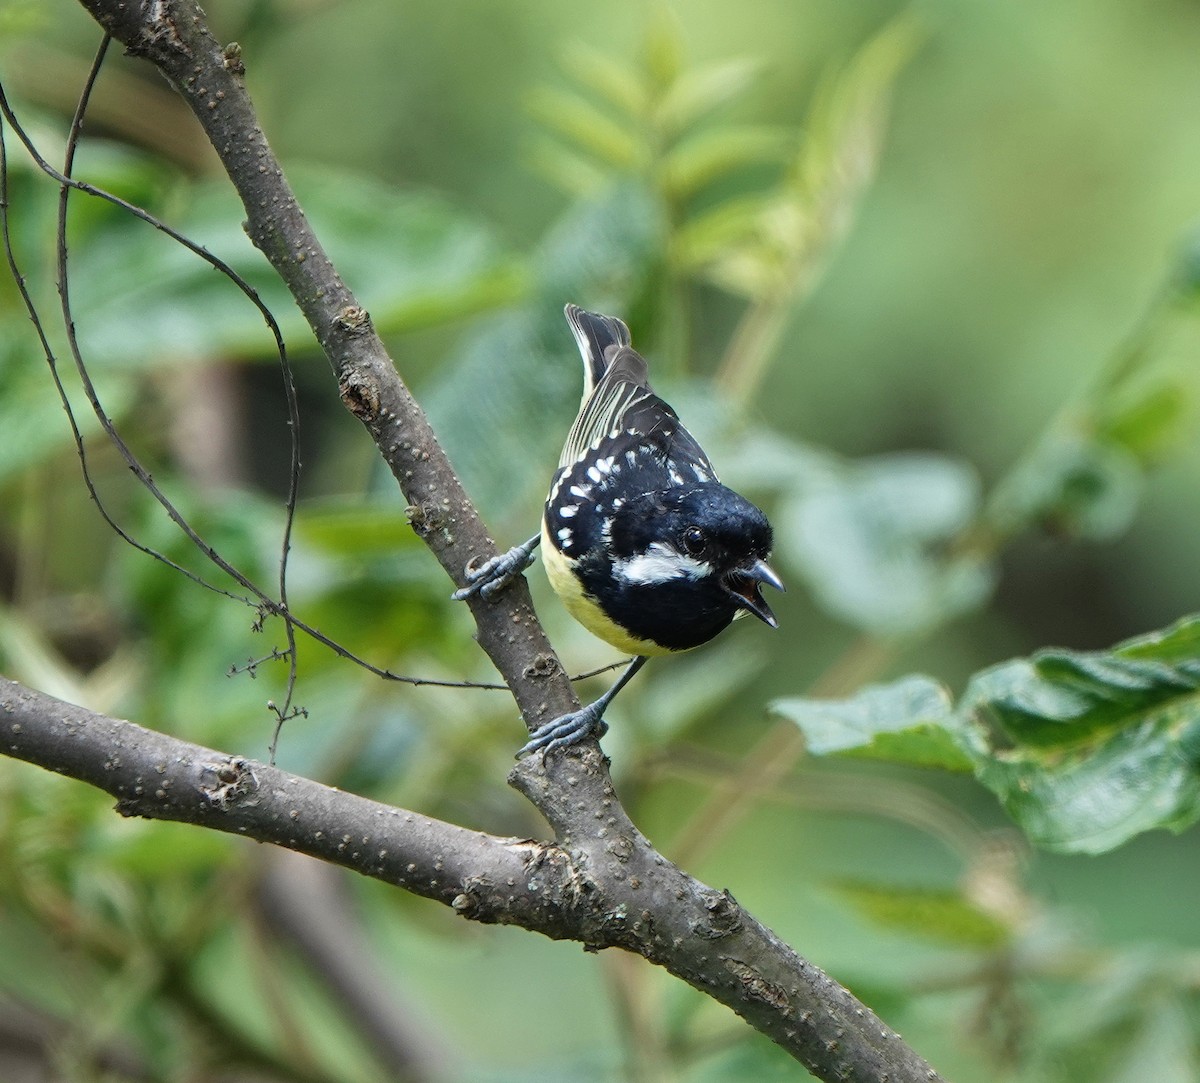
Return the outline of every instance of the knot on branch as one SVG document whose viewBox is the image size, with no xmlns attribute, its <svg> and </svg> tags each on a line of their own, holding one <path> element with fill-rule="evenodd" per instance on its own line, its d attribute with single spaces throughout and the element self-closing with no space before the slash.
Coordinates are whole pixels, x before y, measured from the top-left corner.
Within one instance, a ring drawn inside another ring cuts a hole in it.
<svg viewBox="0 0 1200 1083">
<path fill-rule="evenodd" d="M 406 520 L 416 535 L 423 539 L 427 537 L 439 528 L 442 524 L 442 515 L 438 506 L 432 503 L 425 503 L 417 505 L 409 505 L 403 510 Z"/>
<path fill-rule="evenodd" d="M 551 654 L 546 653 L 537 655 L 531 663 L 524 668 L 523 673 L 524 678 L 528 680 L 545 680 L 556 676 L 562 668 L 557 658 Z"/>
<path fill-rule="evenodd" d="M 790 1008 L 790 1001 L 784 989 L 764 978 L 758 970 L 741 960 L 726 957 L 723 962 L 726 969 L 740 981 L 744 995 L 751 999 L 765 1003 L 778 1010 L 785 1011 Z"/>
<path fill-rule="evenodd" d="M 347 305 L 338 311 L 332 320 L 335 327 L 352 336 L 366 334 L 371 328 L 371 321 L 368 311 L 363 307 L 356 305 Z"/>
<path fill-rule="evenodd" d="M 380 412 L 380 392 L 375 382 L 357 371 L 349 371 L 342 374 L 339 380 L 339 394 L 346 407 L 362 422 L 371 423 L 377 420 Z"/>
<path fill-rule="evenodd" d="M 707 892 L 702 895 L 708 919 L 693 924 L 693 931 L 696 935 L 705 939 L 715 940 L 725 938 L 739 931 L 743 924 L 741 908 L 732 895 L 727 890 L 719 892 Z"/>
<path fill-rule="evenodd" d="M 223 762 L 199 764 L 200 778 L 198 789 L 210 806 L 222 812 L 228 811 L 256 792 L 259 787 L 258 777 L 249 762 L 239 757 L 234 757 Z"/>
</svg>

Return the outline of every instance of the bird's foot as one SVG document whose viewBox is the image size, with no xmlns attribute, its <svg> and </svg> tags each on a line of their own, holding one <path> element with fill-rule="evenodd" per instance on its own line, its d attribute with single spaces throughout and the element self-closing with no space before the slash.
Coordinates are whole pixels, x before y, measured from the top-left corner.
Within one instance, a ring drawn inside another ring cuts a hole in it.
<svg viewBox="0 0 1200 1083">
<path fill-rule="evenodd" d="M 477 593 L 488 600 L 504 589 L 526 569 L 534 560 L 533 550 L 541 540 L 539 536 L 528 541 L 490 559 L 477 567 L 467 566 L 465 571 L 467 585 L 451 594 L 452 600 L 463 601 Z"/>
<path fill-rule="evenodd" d="M 552 750 L 568 747 L 591 736 L 601 738 L 608 731 L 608 726 L 601 717 L 604 704 L 598 701 L 578 710 L 558 717 L 536 729 L 531 735 L 530 739 L 516 754 L 517 759 L 536 751 L 541 751 L 544 755 Z"/>
</svg>

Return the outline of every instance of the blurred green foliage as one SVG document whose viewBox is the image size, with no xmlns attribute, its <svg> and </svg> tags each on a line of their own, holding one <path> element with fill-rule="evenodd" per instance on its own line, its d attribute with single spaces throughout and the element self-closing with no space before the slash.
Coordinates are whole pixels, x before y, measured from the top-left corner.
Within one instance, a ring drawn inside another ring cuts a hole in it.
<svg viewBox="0 0 1200 1083">
<path fill-rule="evenodd" d="M 1196 99 L 1200 19 L 1193 5 L 1098 3 L 792 5 L 784 0 L 597 8 L 542 0 L 500 13 L 483 5 L 212 1 L 213 29 L 240 44 L 265 127 L 331 257 L 380 327 L 499 540 L 527 535 L 580 389 L 561 309 L 568 299 L 627 317 L 662 389 L 732 483 L 770 509 L 788 593 L 776 636 L 741 626 L 697 655 L 662 664 L 617 702 L 606 746 L 631 813 L 666 853 L 722 887 L 870 1003 L 956 1081 L 1194 1080 L 1198 1071 L 1194 832 L 1170 836 L 1196 819 L 1196 621 L 1171 622 L 1196 609 L 1196 385 L 1200 131 L 1181 102 Z M 65 1079 L 208 1079 L 227 1069 L 278 1079 L 364 1081 L 388 1071 L 324 969 L 261 900 L 272 871 L 262 849 L 172 825 L 125 822 L 83 786 L 0 761 L 0 1025 L 16 1001 L 54 1031 L 52 1074 Z M 0 282 L 0 671 L 65 698 L 232 752 L 264 755 L 285 670 L 277 661 L 225 676 L 284 645 L 279 629 L 119 543 L 88 504 L 67 428 L 11 282 Z M 429 678 L 494 680 L 366 439 L 342 410 L 309 334 L 240 229 L 240 211 L 221 178 L 200 168 L 199 137 L 134 62 L 113 57 L 101 79 L 78 170 L 206 244 L 262 291 L 286 331 L 301 396 L 305 482 L 292 553 L 290 599 L 298 614 L 376 665 Z M 276 577 L 288 430 L 269 334 L 234 288 L 151 229 L 96 201 L 72 199 L 71 264 L 78 331 L 104 403 L 163 487 L 224 556 L 264 587 Z M 795 1079 L 796 1066 L 705 998 L 634 960 L 590 955 L 506 929 L 480 929 L 377 884 L 347 883 L 330 925 L 359 932 L 399 1014 L 416 1018 L 437 1079 Z M 520 731 L 505 693 L 388 685 L 302 640 L 298 701 L 309 713 L 286 724 L 279 759 L 287 769 L 489 831 L 537 836 L 544 828 L 501 783 Z M 56 154 L 96 31 L 78 7 L 0 4 L 0 75 L 42 149 Z M 135 536 L 203 575 L 214 576 L 80 414 L 93 474 L 110 510 Z M 15 250 L 41 310 L 53 322 L 53 192 L 8 142 Z M 568 666 L 587 670 L 610 657 L 565 617 L 534 570 L 538 606 Z"/>
</svg>

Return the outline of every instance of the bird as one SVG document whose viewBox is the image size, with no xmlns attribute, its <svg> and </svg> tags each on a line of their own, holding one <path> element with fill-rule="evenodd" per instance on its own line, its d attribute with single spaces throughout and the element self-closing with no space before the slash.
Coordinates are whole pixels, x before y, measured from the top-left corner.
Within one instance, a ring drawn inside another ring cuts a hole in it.
<svg viewBox="0 0 1200 1083">
<path fill-rule="evenodd" d="M 568 434 L 546 499 L 540 533 L 464 573 L 468 583 L 451 597 L 461 601 L 477 593 L 490 600 L 532 563 L 539 544 L 550 584 L 573 617 L 599 638 L 634 657 L 622 676 L 597 700 L 537 727 L 517 756 L 562 749 L 607 731 L 604 710 L 652 656 L 683 652 L 706 643 L 747 612 L 774 629 L 778 621 L 759 589 L 765 584 L 783 592 L 785 585 L 768 563 L 774 536 L 766 515 L 748 500 L 720 482 L 710 460 L 671 407 L 651 390 L 646 360 L 632 348 L 629 329 L 622 320 L 566 304 L 565 315 L 584 362 L 584 389 L 579 412 Z"/>
</svg>

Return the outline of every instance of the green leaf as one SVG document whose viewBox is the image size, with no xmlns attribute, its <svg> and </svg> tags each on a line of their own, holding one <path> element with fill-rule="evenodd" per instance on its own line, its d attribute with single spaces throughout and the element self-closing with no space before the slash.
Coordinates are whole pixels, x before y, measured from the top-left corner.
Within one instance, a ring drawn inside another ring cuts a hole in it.
<svg viewBox="0 0 1200 1083">
<path fill-rule="evenodd" d="M 610 53 L 575 43 L 565 50 L 561 59 L 562 66 L 578 83 L 597 94 L 609 104 L 632 118 L 640 118 L 646 114 L 650 95 L 642 74 L 631 64 L 618 61 Z"/>
<path fill-rule="evenodd" d="M 622 311 L 661 249 L 662 226 L 657 204 L 644 188 L 633 183 L 609 188 L 600 195 L 574 204 L 549 233 L 532 260 L 538 282 L 546 283 L 543 297 L 519 310 L 489 316 L 467 335 L 453 356 L 440 366 L 434 382 L 422 392 L 422 401 L 457 471 L 491 522 L 512 526 L 514 516 L 521 516 L 521 537 L 537 524 L 535 504 L 543 498 L 565 434 L 577 409 L 582 380 L 578 354 L 572 348 L 561 308 L 565 298 L 586 299 L 598 307 L 611 304 L 610 311 Z M 484 388 L 487 394 L 464 394 L 463 388 Z"/>
<path fill-rule="evenodd" d="M 367 553 L 379 552 L 393 555 L 401 549 L 417 549 L 417 535 L 406 512 L 392 505 L 380 506 L 339 501 L 319 503 L 306 502 L 295 525 L 298 538 L 317 549 L 336 554 L 361 556 Z"/>
<path fill-rule="evenodd" d="M 743 57 L 713 62 L 683 72 L 663 97 L 658 108 L 658 121 L 668 133 L 683 131 L 714 110 L 731 102 L 742 95 L 760 76 L 764 63 L 758 58 Z"/>
<path fill-rule="evenodd" d="M 357 175 L 326 169 L 305 168 L 292 170 L 297 195 L 343 276 L 355 288 L 378 329 L 386 333 L 412 330 L 488 308 L 517 296 L 524 288 L 522 272 L 498 247 L 489 229 L 435 196 L 398 190 Z M 252 358 L 270 355 L 274 345 L 259 313 L 234 286 L 199 259 L 147 226 L 120 220 L 101 239 L 95 236 L 73 256 L 77 322 L 89 361 L 98 366 L 140 367 L 223 357 Z M 226 184 L 206 181 L 189 190 L 187 211 L 171 224 L 230 263 L 259 293 L 277 317 L 291 346 L 311 341 L 311 334 L 281 282 L 241 229 L 242 209 Z"/>
<path fill-rule="evenodd" d="M 0 444 L 0 484 L 50 456 L 73 447 L 70 425 L 53 385 L 48 368 L 31 337 L 17 339 L 0 353 L 0 431 L 4 434 Z M 110 416 L 119 421 L 136 401 L 138 390 L 133 379 L 123 374 L 105 374 L 103 378 L 97 377 L 101 398 Z M 69 392 L 75 395 L 73 409 L 81 432 L 93 452 L 102 438 L 100 425 L 82 393 L 77 391 L 72 364 L 59 358 L 59 368 Z"/>
<path fill-rule="evenodd" d="M 1200 1075 L 1200 1061 L 1193 1018 L 1183 997 L 1168 999 L 1159 995 L 1147 1006 L 1140 1027 L 1112 1072 L 1103 1077 L 1102 1083 L 1143 1083 L 1149 1079 L 1159 1083 L 1193 1083 Z"/>
<path fill-rule="evenodd" d="M 533 117 L 577 148 L 585 151 L 606 165 L 622 170 L 631 170 L 642 162 L 642 147 L 637 137 L 606 113 L 585 99 L 573 93 L 555 89 L 543 88 L 534 92 L 529 98 L 528 109 Z"/>
<path fill-rule="evenodd" d="M 1113 395 L 1097 410 L 1096 427 L 1101 440 L 1126 448 L 1141 464 L 1149 463 L 1160 457 L 1167 448 L 1181 440 L 1186 430 L 1185 422 L 1194 397 L 1182 378 L 1163 375 L 1157 380 Z"/>
<path fill-rule="evenodd" d="M 891 683 L 868 686 L 850 698 L 834 700 L 799 697 L 778 698 L 770 706 L 771 711 L 795 723 L 802 730 L 808 751 L 815 755 L 841 753 L 925 767 L 936 767 L 960 771 L 971 771 L 972 762 L 959 746 L 955 733 L 956 724 L 948 691 L 933 679 L 914 674 Z"/>
<path fill-rule="evenodd" d="M 610 173 L 588 156 L 577 153 L 556 140 L 547 137 L 537 139 L 532 142 L 527 152 L 529 167 L 560 190 L 577 199 L 589 196 L 612 182 Z"/>
<path fill-rule="evenodd" d="M 684 46 L 682 25 L 676 13 L 665 5 L 657 5 L 648 24 L 642 50 L 642 57 L 647 71 L 654 85 L 661 90 L 670 86 L 679 78 L 683 65 Z"/>
<path fill-rule="evenodd" d="M 988 517 L 1005 533 L 1013 533 L 1030 523 L 1039 524 L 1057 534 L 1103 540 L 1117 536 L 1129 526 L 1140 499 L 1143 477 L 1136 459 L 1128 450 L 1113 442 L 1104 442 L 1061 427 L 1052 431 L 998 484 L 989 502 Z"/>
<path fill-rule="evenodd" d="M 995 575 L 990 564 L 970 552 L 956 553 L 952 545 L 974 519 L 979 503 L 979 480 L 966 464 L 929 454 L 908 453 L 881 456 L 846 466 L 832 483 L 799 494 L 785 513 L 786 529 L 780 531 L 779 542 L 800 569 L 818 601 L 831 613 L 861 628 L 883 636 L 915 634 L 977 607 L 988 595 Z"/>
<path fill-rule="evenodd" d="M 730 250 L 752 243 L 758 232 L 766 209 L 775 197 L 766 195 L 756 194 L 725 200 L 691 217 L 677 228 L 672 238 L 672 258 L 683 270 L 698 271 L 725 256 Z"/>
<path fill-rule="evenodd" d="M 996 917 L 977 906 L 957 891 L 891 887 L 844 879 L 832 885 L 839 897 L 875 924 L 901 933 L 914 935 L 955 947 L 974 949 L 987 949 L 1003 944 L 1011 938 L 1011 929 Z"/>
<path fill-rule="evenodd" d="M 974 750 L 977 777 L 996 794 L 1032 841 L 1047 848 L 1096 854 L 1113 848 L 1137 834 L 1157 827 L 1180 831 L 1200 818 L 1200 617 L 1191 617 L 1164 631 L 1129 641 L 1107 652 L 1045 651 L 983 671 L 971 681 L 959 709 L 964 722 L 991 736 L 992 747 Z"/>
<path fill-rule="evenodd" d="M 789 136 L 780 129 L 763 126 L 718 127 L 692 136 L 676 145 L 666 156 L 662 164 L 664 186 L 669 195 L 679 200 L 687 199 L 715 180 L 729 173 L 750 165 L 782 159 L 789 142 Z"/>
</svg>

